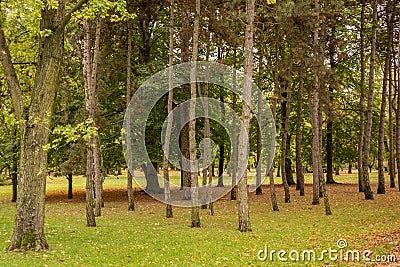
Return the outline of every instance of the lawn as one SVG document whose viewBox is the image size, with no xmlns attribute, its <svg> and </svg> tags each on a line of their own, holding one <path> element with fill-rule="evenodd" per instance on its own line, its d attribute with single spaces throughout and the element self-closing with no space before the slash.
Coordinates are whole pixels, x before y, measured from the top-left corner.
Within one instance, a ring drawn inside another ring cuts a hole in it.
<svg viewBox="0 0 400 267">
<path fill-rule="evenodd" d="M 399 259 L 400 225 L 400 192 L 396 189 L 387 189 L 387 195 L 375 195 L 375 201 L 365 201 L 362 194 L 357 192 L 357 174 L 334 176 L 340 184 L 327 186 L 333 213 L 332 217 L 324 215 L 324 205 L 311 206 L 312 198 L 311 176 L 307 174 L 306 197 L 300 197 L 294 187 L 291 187 L 292 202 L 288 204 L 283 203 L 283 188 L 278 184 L 277 190 L 280 212 L 271 211 L 268 185 L 264 185 L 262 196 L 250 195 L 251 220 L 253 231 L 249 233 L 241 233 L 237 231 L 237 203 L 225 197 L 215 203 L 215 216 L 210 216 L 206 210 L 201 210 L 201 229 L 190 229 L 190 208 L 174 208 L 174 218 L 166 219 L 164 205 L 136 190 L 136 210 L 128 213 L 125 188 L 127 179 L 123 176 L 113 176 L 107 177 L 104 184 L 105 192 L 105 206 L 102 217 L 97 218 L 97 227 L 89 228 L 85 226 L 84 177 L 74 177 L 74 200 L 66 199 L 66 178 L 48 178 L 46 213 L 46 233 L 51 249 L 44 252 L 10 253 L 0 252 L 0 266 L 288 266 L 366 266 L 375 264 L 348 260 L 330 261 L 327 255 L 323 261 L 309 261 L 305 260 L 282 262 L 278 261 L 276 252 L 273 260 L 260 261 L 257 255 L 264 256 L 260 251 L 267 247 L 269 255 L 271 250 L 284 250 L 288 253 L 292 250 L 298 250 L 300 255 L 304 250 L 314 250 L 318 257 L 323 250 L 336 249 L 340 251 L 336 244 L 339 239 L 345 239 L 348 246 L 342 249 L 343 256 L 349 250 L 369 250 L 373 253 L 370 259 L 393 254 Z M 11 186 L 0 186 L 0 246 L 5 250 L 11 237 L 15 210 L 14 205 L 10 201 Z M 371 177 L 374 191 L 376 191 L 377 174 L 373 173 Z"/>
</svg>

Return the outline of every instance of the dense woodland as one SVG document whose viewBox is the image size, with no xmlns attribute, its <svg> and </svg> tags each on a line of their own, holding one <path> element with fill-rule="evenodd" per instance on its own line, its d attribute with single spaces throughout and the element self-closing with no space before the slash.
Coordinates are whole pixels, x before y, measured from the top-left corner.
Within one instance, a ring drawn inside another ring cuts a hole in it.
<svg viewBox="0 0 400 267">
<path fill-rule="evenodd" d="M 290 194 L 313 194 L 313 205 L 318 205 L 322 199 L 328 216 L 332 213 L 324 183 L 333 184 L 340 169 L 358 172 L 359 191 L 372 201 L 375 193 L 385 194 L 385 186 L 400 188 L 400 160 L 400 4 L 397 0 L 381 1 L 332 0 L 276 1 L 175 0 L 71 1 L 1 1 L 0 34 L 0 175 L 0 183 L 13 183 L 12 201 L 17 202 L 15 225 L 10 249 L 47 249 L 48 245 L 43 231 L 46 175 L 66 176 L 69 186 L 68 197 L 72 198 L 72 180 L 74 175 L 86 175 L 86 214 L 88 226 L 96 226 L 95 216 L 102 216 L 102 182 L 110 175 L 119 174 L 127 169 L 121 138 L 125 112 L 131 97 L 148 77 L 174 64 L 192 61 L 215 61 L 235 68 L 257 83 L 263 93 L 257 97 L 268 100 L 276 123 L 276 148 L 274 166 L 268 172 L 271 192 L 262 192 L 262 187 L 257 188 L 256 194 L 271 194 L 273 210 L 279 211 L 273 185 L 282 182 L 285 190 L 285 202 L 290 202 Z M 231 147 L 240 140 L 230 140 L 218 123 L 207 119 L 192 121 L 181 132 L 182 155 L 192 159 L 196 157 L 196 141 L 210 136 L 219 149 L 213 164 L 198 176 L 196 172 L 182 172 L 182 185 L 191 187 L 214 177 L 222 187 L 228 159 L 245 149 L 242 145 L 250 146 L 249 168 L 255 168 L 260 152 L 260 137 L 256 117 L 236 95 L 225 89 L 211 84 L 202 87 L 201 94 L 221 101 L 221 114 L 225 105 L 237 111 L 237 119 L 242 119 L 249 130 L 249 143 Z M 146 142 L 151 161 L 141 166 L 149 182 L 158 170 L 168 180 L 168 163 L 163 152 L 160 134 L 165 119 L 174 106 L 199 95 L 193 83 L 170 91 L 156 106 L 147 123 Z M 229 197 L 239 200 L 239 231 L 251 231 L 248 207 L 246 178 L 231 177 L 240 181 L 233 189 Z M 129 210 L 135 211 L 132 175 L 128 171 Z M 313 172 L 313 192 L 304 192 L 304 176 L 306 172 Z M 200 227 L 199 207 L 192 207 L 191 227 Z M 379 171 L 379 188 L 371 187 L 369 175 L 374 169 Z M 168 218 L 174 216 L 166 192 Z M 184 197 L 195 199 L 196 190 L 189 190 Z M 265 179 L 267 173 L 257 168 L 258 179 Z M 156 185 L 148 190 L 162 190 Z M 295 184 L 297 192 L 288 187 Z M 234 176 L 234 170 L 228 174 Z"/>
</svg>

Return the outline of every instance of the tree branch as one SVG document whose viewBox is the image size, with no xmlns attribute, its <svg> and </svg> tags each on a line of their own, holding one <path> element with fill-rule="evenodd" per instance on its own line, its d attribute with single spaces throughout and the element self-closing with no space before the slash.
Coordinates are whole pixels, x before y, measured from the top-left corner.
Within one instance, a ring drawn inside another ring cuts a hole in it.
<svg viewBox="0 0 400 267">
<path fill-rule="evenodd" d="M 63 20 L 59 26 L 58 26 L 56 31 L 64 31 L 64 30 L 66 26 L 69 22 L 71 18 L 73 13 L 79 10 L 83 5 L 89 1 L 90 0 L 80 0 L 65 16 Z"/>
<path fill-rule="evenodd" d="M 0 58 L 5 74 L 10 93 L 12 100 L 14 111 L 17 119 L 20 120 L 23 118 L 23 106 L 22 95 L 19 83 L 14 66 L 13 65 L 8 45 L 7 46 L 5 35 L 1 24 L 0 26 Z"/>
</svg>

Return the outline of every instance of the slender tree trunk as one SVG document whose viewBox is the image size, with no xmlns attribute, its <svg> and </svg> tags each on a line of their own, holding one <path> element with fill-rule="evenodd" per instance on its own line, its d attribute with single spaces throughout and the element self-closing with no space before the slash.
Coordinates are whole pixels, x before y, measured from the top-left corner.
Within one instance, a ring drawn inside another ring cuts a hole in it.
<svg viewBox="0 0 400 267">
<path fill-rule="evenodd" d="M 389 112 L 389 168 L 390 184 L 390 188 L 395 188 L 395 183 L 396 169 L 395 164 L 394 135 L 394 131 L 393 110 L 393 86 L 392 81 L 393 83 L 392 70 L 392 61 L 390 61 L 389 72 L 388 98 Z"/>
<path fill-rule="evenodd" d="M 386 104 L 388 81 L 388 74 L 390 70 L 391 54 L 391 49 L 392 45 L 391 41 L 392 37 L 391 38 L 392 31 L 391 22 L 389 18 L 387 20 L 388 26 L 388 30 L 387 51 L 385 63 L 382 90 L 382 98 L 380 115 L 380 119 L 378 139 L 378 185 L 377 194 L 385 194 L 384 159 L 384 152 L 385 148 L 384 144 L 385 134 L 386 106 Z M 389 16 L 389 14 L 386 15 Z"/>
<path fill-rule="evenodd" d="M 221 144 L 219 147 L 219 154 L 218 173 L 218 182 L 217 187 L 224 187 L 223 177 L 224 167 L 225 148 L 224 144 Z M 223 122 L 225 119 L 225 111 L 224 100 L 223 96 L 220 96 L 220 104 L 221 108 L 222 120 Z"/>
<path fill-rule="evenodd" d="M 261 169 L 261 152 L 262 148 L 261 137 L 261 130 L 262 132 L 261 126 L 258 125 L 257 130 L 257 157 L 256 178 L 256 184 L 257 186 L 256 191 L 256 195 L 262 195 L 262 179 L 261 174 L 262 176 Z M 262 98 L 263 68 L 263 55 L 264 51 L 262 47 L 264 46 L 262 44 L 260 50 L 260 51 L 258 75 L 258 89 L 257 110 L 258 108 L 257 115 L 257 121 L 261 123 L 262 102 Z"/>
<path fill-rule="evenodd" d="M 374 83 L 375 67 L 376 42 L 377 22 L 377 0 L 373 0 L 372 6 L 373 10 L 373 24 L 372 28 L 371 49 L 370 61 L 369 84 L 368 96 L 367 107 L 367 111 L 366 132 L 364 145 L 362 166 L 363 178 L 365 186 L 364 194 L 366 199 L 373 199 L 373 194 L 370 186 L 370 182 L 368 170 L 368 165 L 369 161 L 372 132 L 373 106 Z"/>
<path fill-rule="evenodd" d="M 304 196 L 304 177 L 302 161 L 302 135 L 301 130 L 302 126 L 302 122 L 303 116 L 302 118 L 303 110 L 303 105 L 302 101 L 303 101 L 304 79 L 304 72 L 305 71 L 301 70 L 300 79 L 300 83 L 297 98 L 296 131 L 296 176 L 297 182 L 296 189 L 298 188 L 300 191 L 300 196 Z"/>
<path fill-rule="evenodd" d="M 187 158 L 188 159 L 190 158 L 189 143 L 189 128 L 187 123 L 186 125 L 182 125 L 183 127 L 181 131 L 180 143 L 182 154 L 182 158 L 181 163 L 183 168 L 181 171 L 182 179 L 182 183 L 184 194 L 183 198 L 187 200 L 191 199 L 190 191 L 191 183 L 191 175 L 189 171 L 185 171 L 189 169 Z M 190 22 L 189 20 L 191 11 L 190 10 L 189 0 L 182 0 L 182 12 L 181 47 L 181 63 L 189 62 L 190 31 Z M 183 95 L 182 100 L 190 97 L 190 85 L 183 85 L 181 90 Z M 188 110 L 181 109 L 182 113 L 180 114 L 181 118 L 181 124 L 188 121 Z"/>
<path fill-rule="evenodd" d="M 253 30 L 254 16 L 255 0 L 246 0 L 246 18 L 245 41 L 244 73 L 247 80 L 244 81 L 243 96 L 242 120 L 246 131 L 249 132 L 250 118 L 250 109 L 252 85 L 251 86 L 253 68 L 252 64 L 253 60 Z M 247 170 L 245 167 L 248 157 L 247 149 L 249 144 L 248 138 L 245 138 L 245 133 L 241 132 L 239 139 L 239 168 L 244 168 L 244 173 L 238 183 L 238 209 L 239 231 L 243 232 L 252 231 L 250 219 L 248 200 L 247 175 Z"/>
<path fill-rule="evenodd" d="M 397 74 L 397 103 L 396 124 L 396 156 L 397 172 L 398 180 L 399 192 L 400 190 L 400 83 L 398 80 L 400 77 L 400 33 L 399 31 L 398 52 L 398 62 L 397 67 L 398 67 L 396 72 Z"/>
<path fill-rule="evenodd" d="M 236 125 L 237 115 L 237 97 L 236 93 L 237 85 L 236 67 L 237 61 L 237 52 L 235 47 L 234 52 L 233 73 L 233 117 L 232 122 L 233 126 L 232 133 L 232 150 L 233 148 L 232 155 L 232 181 L 231 196 L 231 200 L 236 200 L 237 198 L 237 187 L 236 183 L 237 173 L 237 152 L 238 154 L 237 147 L 237 129 Z"/>
<path fill-rule="evenodd" d="M 348 166 L 348 174 L 352 174 L 352 165 L 351 162 Z"/>
<path fill-rule="evenodd" d="M 287 148 L 288 132 L 290 116 L 290 112 L 291 90 L 291 86 L 288 86 L 288 92 L 285 92 L 281 95 L 285 98 L 286 98 L 282 104 L 283 124 L 283 129 L 281 151 L 281 164 L 282 180 L 284 188 L 285 194 L 285 203 L 290 203 L 290 195 L 289 186 L 287 178 L 286 162 L 287 158 Z"/>
<path fill-rule="evenodd" d="M 360 131 L 358 147 L 358 176 L 359 192 L 364 192 L 365 188 L 363 176 L 362 172 L 363 168 L 363 154 L 365 134 L 365 92 L 365 40 L 364 42 L 365 36 L 365 11 L 366 5 L 365 0 L 362 0 L 361 20 L 360 39 L 360 70 L 361 74 L 360 87 Z"/>
<path fill-rule="evenodd" d="M 173 51 L 174 37 L 173 39 L 174 33 L 174 0 L 171 0 L 170 9 L 170 24 L 169 31 L 170 29 L 169 50 L 169 80 L 168 103 L 168 108 L 167 106 L 169 118 L 168 119 L 164 145 L 165 145 L 164 150 L 163 170 L 164 176 L 164 188 L 166 208 L 166 218 L 172 218 L 173 216 L 171 201 L 170 184 L 169 171 L 168 167 L 169 165 L 168 161 L 170 141 L 172 128 L 173 118 L 172 108 L 173 100 L 173 58 L 174 56 Z"/>
<path fill-rule="evenodd" d="M 212 182 L 210 149 L 210 143 L 209 139 L 211 134 L 210 133 L 209 110 L 208 104 L 209 86 L 208 82 L 209 76 L 209 71 L 207 68 L 206 72 L 204 88 L 204 99 L 202 103 L 204 110 L 204 141 L 205 139 L 204 148 L 204 160 L 203 164 L 204 168 L 202 173 L 203 177 L 202 184 L 203 188 L 202 203 L 202 209 L 207 209 L 207 195 L 209 195 L 209 201 L 210 213 L 213 214 L 212 191 Z M 207 35 L 206 58 L 206 62 L 210 61 L 209 60 L 210 50 L 210 33 L 208 29 Z M 210 184 L 207 185 L 208 177 L 210 180 Z M 209 165 L 205 167 L 208 163 Z"/>
<path fill-rule="evenodd" d="M 189 108 L 190 119 L 189 124 L 189 144 L 190 156 L 191 190 L 190 189 L 192 203 L 191 216 L 191 227 L 200 227 L 200 221 L 198 201 L 198 183 L 197 166 L 195 166 L 196 154 L 195 124 L 196 120 L 195 120 L 196 94 L 196 84 L 197 86 L 196 77 L 197 73 L 196 68 L 196 63 L 198 55 L 199 31 L 200 7 L 200 0 L 196 0 L 196 9 L 194 25 L 193 36 L 193 45 L 192 62 L 191 69 L 190 73 L 191 101 Z"/>
<path fill-rule="evenodd" d="M 131 97 L 131 70 L 132 66 L 131 62 L 132 48 L 132 20 L 128 19 L 127 23 L 128 31 L 127 57 L 127 66 L 126 95 L 126 108 L 128 109 Z M 128 211 L 135 211 L 134 199 L 133 180 L 133 176 L 131 172 L 128 167 L 127 179 L 127 183 L 128 205 Z M 128 117 L 126 121 L 128 124 L 126 129 L 130 129 L 130 115 L 128 111 Z M 132 166 L 131 163 L 130 155 L 128 155 L 128 165 Z M 131 141 L 130 132 L 127 139 L 130 144 Z M 127 147 L 130 147 L 129 143 Z"/>
</svg>

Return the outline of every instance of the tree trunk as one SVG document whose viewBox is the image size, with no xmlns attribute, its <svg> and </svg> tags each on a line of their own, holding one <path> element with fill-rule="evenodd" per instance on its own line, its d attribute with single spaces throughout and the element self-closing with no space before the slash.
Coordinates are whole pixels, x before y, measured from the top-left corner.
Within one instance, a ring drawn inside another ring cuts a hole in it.
<svg viewBox="0 0 400 267">
<path fill-rule="evenodd" d="M 396 72 L 397 74 L 397 103 L 396 124 L 396 156 L 397 172 L 398 180 L 399 192 L 400 190 L 400 83 L 398 80 L 400 77 L 400 38 L 399 36 L 398 47 L 398 65 L 397 63 L 398 68 Z"/>
<path fill-rule="evenodd" d="M 11 202 L 16 202 L 17 200 L 17 195 L 18 189 L 17 191 L 18 183 L 18 159 L 17 155 L 18 145 L 16 139 L 17 141 L 17 130 L 15 125 L 14 127 L 14 134 L 15 140 L 12 147 L 12 156 L 11 176 L 12 184 L 12 197 Z"/>
<path fill-rule="evenodd" d="M 253 66 L 252 68 L 253 56 L 253 28 L 254 16 L 255 0 L 246 0 L 246 17 L 245 40 L 244 72 L 246 79 L 244 82 L 243 95 L 243 99 L 242 120 L 246 131 L 249 132 L 250 118 L 250 109 L 252 85 L 251 86 Z M 245 138 L 245 133 L 241 132 L 239 138 L 239 168 L 243 168 L 244 172 L 238 183 L 238 209 L 239 231 L 243 232 L 252 231 L 250 219 L 248 200 L 247 175 L 247 171 L 245 167 L 248 157 L 247 149 L 249 144 L 248 138 Z"/>
<path fill-rule="evenodd" d="M 84 44 L 84 55 L 83 59 L 85 87 L 85 98 L 87 115 L 92 121 L 90 126 L 93 127 L 98 128 L 97 117 L 97 109 L 98 105 L 97 94 L 97 81 L 100 47 L 101 23 L 100 17 L 97 17 L 96 21 L 95 42 L 92 57 L 91 34 L 90 19 L 84 19 L 84 29 L 85 33 Z M 87 167 L 89 176 L 88 179 L 91 179 L 94 184 L 95 206 L 95 216 L 101 216 L 102 194 L 102 181 L 100 165 L 99 144 L 99 139 L 98 134 L 92 134 L 87 143 L 87 150 L 88 163 Z"/>
<path fill-rule="evenodd" d="M 387 51 L 385 63 L 383 80 L 382 91 L 382 100 L 381 105 L 380 118 L 378 138 L 378 185 L 377 194 L 385 194 L 384 159 L 384 154 L 385 146 L 384 148 L 385 131 L 386 109 L 386 104 L 388 81 L 388 72 L 390 71 L 391 53 L 391 48 L 392 46 L 391 39 L 392 30 L 390 25 L 391 23 L 388 17 L 388 30 Z M 386 15 L 389 16 L 389 14 Z"/>
<path fill-rule="evenodd" d="M 142 164 L 142 169 L 143 169 L 145 173 L 146 185 L 145 191 L 149 194 L 158 194 L 162 192 L 162 191 L 160 187 L 157 175 L 158 163 L 156 162 L 148 162 L 146 166 L 146 164 Z"/>
<path fill-rule="evenodd" d="M 68 193 L 67 197 L 68 199 L 72 199 L 73 197 L 73 175 L 71 172 L 67 174 L 68 186 Z"/>
<path fill-rule="evenodd" d="M 257 156 L 256 177 L 256 195 L 262 195 L 262 179 L 261 174 L 262 176 L 261 169 L 261 152 L 262 148 L 261 137 L 261 132 L 262 130 L 260 125 L 257 125 Z M 257 121 L 261 123 L 262 102 L 262 98 L 263 68 L 263 46 L 261 43 L 260 52 L 259 62 L 258 77 L 258 89 L 257 110 L 258 108 L 257 115 Z"/>
<path fill-rule="evenodd" d="M 191 176 L 189 171 L 185 171 L 189 169 L 187 158 L 188 159 L 190 158 L 189 143 L 189 128 L 187 123 L 186 125 L 182 125 L 183 127 L 181 131 L 180 141 L 180 145 L 182 153 L 182 159 L 181 163 L 183 167 L 181 171 L 182 179 L 182 184 L 184 192 L 183 198 L 187 200 L 191 199 L 190 191 L 191 183 Z M 190 31 L 190 25 L 189 18 L 191 13 L 190 9 L 189 0 L 183 0 L 182 5 L 182 11 L 181 48 L 181 63 L 189 62 Z M 182 86 L 182 91 L 181 89 L 183 95 L 182 99 L 187 99 L 190 95 L 190 86 L 186 84 Z M 188 110 L 181 109 L 181 124 L 188 121 Z"/>
<path fill-rule="evenodd" d="M 204 168 L 202 173 L 203 177 L 202 184 L 203 188 L 202 203 L 202 209 L 207 209 L 207 195 L 209 195 L 209 201 L 210 214 L 213 215 L 212 190 L 212 180 L 211 167 L 210 160 L 211 162 L 210 151 L 210 143 L 209 139 L 211 134 L 210 133 L 209 110 L 208 104 L 209 86 L 208 82 L 209 76 L 209 71 L 207 68 L 206 72 L 204 88 L 204 99 L 203 103 L 204 113 L 204 141 L 205 139 L 204 148 L 204 159 L 203 166 Z M 210 33 L 208 29 L 207 35 L 206 58 L 206 62 L 210 61 L 209 60 L 210 50 Z M 207 180 L 210 180 L 208 186 L 207 184 Z"/>
<path fill-rule="evenodd" d="M 363 157 L 362 168 L 364 184 L 365 186 L 364 191 L 365 199 L 373 199 L 373 194 L 370 186 L 370 182 L 368 170 L 372 133 L 373 106 L 374 83 L 375 67 L 376 42 L 377 22 L 377 0 L 373 0 L 372 6 L 373 10 L 373 24 L 372 28 L 371 49 L 370 61 L 369 84 L 368 96 L 367 107 L 367 117 L 366 132 L 363 153 Z"/>
<path fill-rule="evenodd" d="M 164 174 L 164 189 L 166 208 L 166 218 L 172 218 L 173 214 L 171 202 L 170 181 L 169 174 L 169 170 L 168 168 L 169 164 L 168 160 L 169 154 L 169 150 L 171 135 L 173 119 L 172 107 L 173 101 L 173 56 L 174 58 L 173 50 L 174 38 L 173 40 L 174 30 L 174 0 L 171 0 L 170 9 L 170 24 L 169 28 L 170 32 L 169 47 L 169 81 L 168 102 L 168 106 L 167 108 L 169 117 L 167 123 L 164 146 L 163 172 Z"/>
<path fill-rule="evenodd" d="M 196 63 L 198 55 L 199 31 L 200 7 L 200 0 L 196 0 L 196 9 L 194 25 L 193 34 L 193 44 L 192 61 L 190 73 L 191 101 L 189 107 L 189 115 L 191 120 L 189 122 L 189 143 L 190 157 L 191 191 L 190 189 L 192 203 L 191 214 L 191 227 L 200 227 L 200 221 L 198 201 L 198 182 L 197 167 L 195 164 L 197 148 L 195 135 L 196 135 L 195 129 L 195 125 L 196 94 L 197 77 Z"/>
<path fill-rule="evenodd" d="M 326 181 L 327 184 L 332 184 L 336 183 L 333 178 L 333 128 L 332 111 L 329 111 L 327 115 L 326 138 L 326 164 L 327 168 Z M 334 41 L 333 41 L 336 37 L 336 29 L 334 25 L 332 28 L 332 37 L 331 35 L 332 40 L 329 46 L 329 54 L 331 71 L 335 73 L 336 65 L 337 65 L 334 58 L 335 54 L 335 50 Z M 332 102 L 333 86 L 331 83 L 328 88 L 330 93 L 329 98 L 330 102 Z"/>
<path fill-rule="evenodd" d="M 20 138 L 21 142 L 19 174 L 18 181 L 18 192 L 13 235 L 8 250 L 41 250 L 49 247 L 44 234 L 45 196 L 46 174 L 47 153 L 43 148 L 48 142 L 50 124 L 55 96 L 57 91 L 60 77 L 64 44 L 63 39 L 64 28 L 69 21 L 72 13 L 81 7 L 86 1 L 82 0 L 77 3 L 65 17 L 64 13 L 65 2 L 60 0 L 56 9 L 46 7 L 42 9 L 40 31 L 51 29 L 52 35 L 38 38 L 39 54 L 33 88 L 29 107 L 24 115 L 22 96 L 21 91 L 4 34 L 2 22 L 0 20 L 0 56 L 13 104 L 14 113 L 20 122 Z"/>
<path fill-rule="evenodd" d="M 358 147 L 358 176 L 359 192 L 364 192 L 365 188 L 363 176 L 362 172 L 363 170 L 363 156 L 365 133 L 365 102 L 365 48 L 364 50 L 365 43 L 364 39 L 365 33 L 365 12 L 366 4 L 365 0 L 362 0 L 361 20 L 360 39 L 360 70 L 361 74 L 360 87 L 360 131 Z"/>
<path fill-rule="evenodd" d="M 224 157 L 225 149 L 224 145 L 220 145 L 219 148 L 219 154 L 218 171 L 218 182 L 217 187 L 224 187 L 223 179 L 224 165 Z"/>
<path fill-rule="evenodd" d="M 126 84 L 126 108 L 128 109 L 131 98 L 131 70 L 132 66 L 131 62 L 132 50 L 132 19 L 128 19 L 127 23 L 128 31 L 127 55 L 127 64 L 126 73 L 127 77 Z M 133 181 L 133 177 L 129 169 L 129 165 L 131 165 L 130 155 L 127 155 L 128 159 L 127 187 L 128 203 L 128 211 L 135 211 L 134 198 Z M 131 129 L 130 128 L 130 115 L 128 111 L 126 121 L 127 122 L 126 129 Z M 127 147 L 131 147 L 130 146 L 131 139 L 129 130 L 127 132 L 127 138 L 128 142 Z M 129 3 L 127 9 L 131 8 Z M 131 14 L 130 10 L 127 11 Z"/>
<path fill-rule="evenodd" d="M 391 188 L 395 188 L 395 182 L 396 170 L 395 163 L 394 136 L 394 132 L 393 111 L 393 88 L 392 81 L 393 83 L 392 70 L 392 61 L 390 61 L 389 72 L 389 83 L 388 87 L 389 93 L 388 91 L 389 119 L 389 165 L 390 187 Z M 393 43 L 393 38 L 392 41 Z"/>
<path fill-rule="evenodd" d="M 231 200 L 236 200 L 237 198 L 237 187 L 236 183 L 237 173 L 237 153 L 238 155 L 237 146 L 237 129 L 236 125 L 237 115 L 237 94 L 236 96 L 237 82 L 236 70 L 237 64 L 237 52 L 235 47 L 234 51 L 233 72 L 233 117 L 232 122 L 233 126 L 232 133 L 232 150 L 233 148 L 232 155 L 232 177 Z"/>
<path fill-rule="evenodd" d="M 302 104 L 303 99 L 304 81 L 304 72 L 305 71 L 301 70 L 300 78 L 300 82 L 297 99 L 297 103 L 296 126 L 296 178 L 297 182 L 296 189 L 300 190 L 300 196 L 304 196 L 304 175 L 302 161 L 302 135 L 301 130 L 302 126 L 303 102 Z"/>
<path fill-rule="evenodd" d="M 285 99 L 282 103 L 282 119 L 283 129 L 281 151 L 281 162 L 282 180 L 284 188 L 285 194 L 285 203 L 290 203 L 290 197 L 289 184 L 288 184 L 286 168 L 287 150 L 288 130 L 289 126 L 290 114 L 291 86 L 287 86 L 289 87 L 287 92 L 283 92 L 281 96 Z"/>
</svg>

